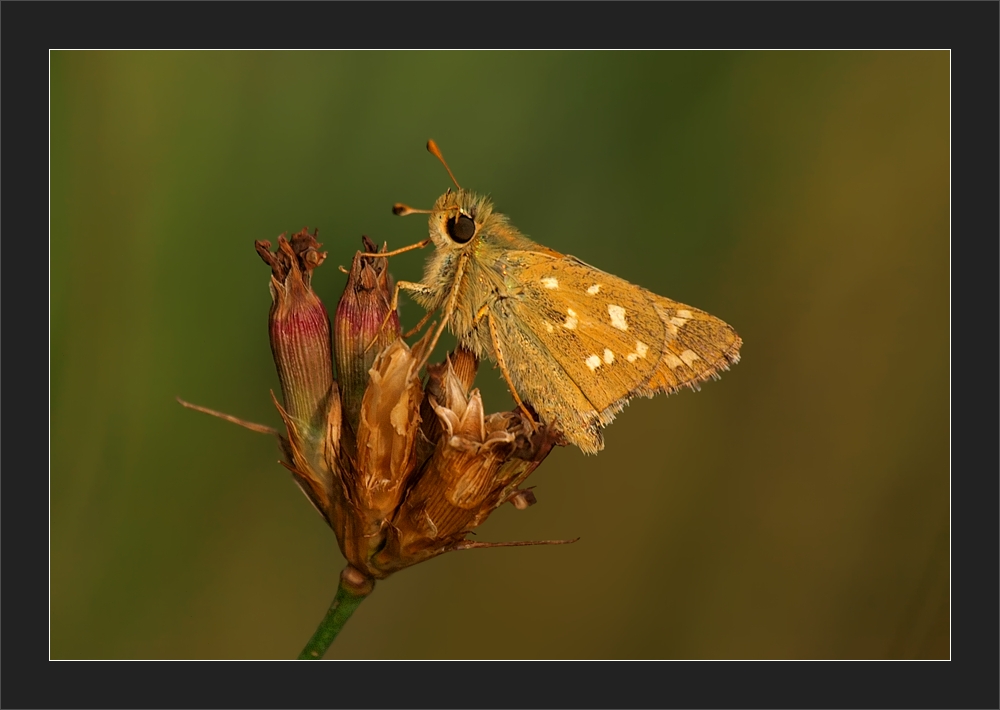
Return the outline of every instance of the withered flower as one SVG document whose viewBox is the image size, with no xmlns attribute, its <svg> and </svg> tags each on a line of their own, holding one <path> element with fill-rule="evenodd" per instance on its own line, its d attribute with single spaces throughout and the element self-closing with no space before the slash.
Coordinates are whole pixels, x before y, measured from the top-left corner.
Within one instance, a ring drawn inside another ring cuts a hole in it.
<svg viewBox="0 0 1000 710">
<path fill-rule="evenodd" d="M 565 543 L 569 540 L 488 543 L 468 541 L 465 536 L 507 501 L 522 510 L 535 502 L 533 492 L 520 486 L 562 439 L 557 430 L 530 420 L 521 409 L 486 415 L 480 392 L 472 387 L 479 364 L 474 354 L 460 347 L 441 363 L 426 365 L 426 381 L 420 375 L 430 334 L 411 347 L 401 338 L 398 313 L 390 311 L 392 289 L 385 258 L 378 257 L 374 243 L 364 237 L 365 251 L 356 253 L 335 318 L 333 344 L 327 312 L 311 287 L 311 273 L 325 258 L 315 235 L 304 230 L 287 239 L 282 234 L 273 253 L 269 242 L 256 241 L 257 251 L 272 270 L 269 333 L 282 390 L 282 404 L 274 400 L 285 425 L 285 433 L 186 403 L 181 404 L 277 436 L 284 458 L 282 462 L 334 532 L 347 563 L 334 603 L 300 658 L 320 658 L 355 608 L 373 589 L 375 580 L 446 552 L 479 547 Z M 334 379 L 333 361 L 338 366 L 339 382 Z"/>
</svg>

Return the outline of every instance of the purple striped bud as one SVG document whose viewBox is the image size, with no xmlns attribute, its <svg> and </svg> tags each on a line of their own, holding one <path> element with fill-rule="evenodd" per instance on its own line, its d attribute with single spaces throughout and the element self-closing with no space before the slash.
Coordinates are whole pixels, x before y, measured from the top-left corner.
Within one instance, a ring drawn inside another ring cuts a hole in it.
<svg viewBox="0 0 1000 710">
<path fill-rule="evenodd" d="M 399 312 L 390 312 L 392 286 L 385 258 L 365 257 L 365 253 L 376 253 L 376 245 L 364 235 L 365 252 L 356 252 L 344 292 L 337 307 L 334 320 L 334 349 L 344 415 L 354 433 L 358 431 L 361 402 L 369 382 L 369 372 L 377 354 L 400 336 Z"/>
<path fill-rule="evenodd" d="M 320 244 L 305 229 L 288 239 L 282 235 L 278 237 L 278 251 L 271 253 L 269 241 L 257 241 L 255 245 L 260 256 L 272 269 L 270 288 L 273 301 L 269 316 L 270 342 L 281 386 L 285 410 L 295 419 L 313 429 L 325 421 L 334 380 L 329 319 L 325 307 L 311 288 L 311 272 L 326 258 L 326 253 L 319 251 Z"/>
</svg>

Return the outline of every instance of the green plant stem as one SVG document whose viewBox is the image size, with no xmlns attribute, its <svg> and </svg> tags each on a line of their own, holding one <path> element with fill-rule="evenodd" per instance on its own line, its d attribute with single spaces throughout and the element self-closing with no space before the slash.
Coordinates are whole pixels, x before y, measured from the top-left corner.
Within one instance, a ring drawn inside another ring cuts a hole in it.
<svg viewBox="0 0 1000 710">
<path fill-rule="evenodd" d="M 364 576 L 355 569 L 349 566 L 342 573 L 336 595 L 324 618 L 298 658 L 300 660 L 317 660 L 322 658 L 347 621 L 355 610 L 374 588 L 374 581 Z"/>
</svg>

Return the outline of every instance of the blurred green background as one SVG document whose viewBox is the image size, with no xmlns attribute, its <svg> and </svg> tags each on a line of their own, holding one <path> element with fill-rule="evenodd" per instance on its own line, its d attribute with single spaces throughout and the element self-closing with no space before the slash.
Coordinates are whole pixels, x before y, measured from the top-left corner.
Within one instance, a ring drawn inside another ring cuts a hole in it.
<svg viewBox="0 0 1000 710">
<path fill-rule="evenodd" d="M 451 182 L 423 145 L 435 137 L 463 186 L 484 192 L 530 237 L 671 298 L 705 309 L 734 325 L 745 340 L 742 363 L 700 392 L 633 402 L 606 431 L 607 448 L 596 457 L 561 448 L 530 478 L 540 503 L 522 512 L 505 505 L 478 532 L 479 541 L 581 537 L 575 545 L 451 552 L 379 583 L 334 644 L 327 658 L 948 658 L 949 650 L 949 54 L 945 52 L 446 52 L 54 52 L 51 56 L 51 655 L 55 658 L 292 658 L 301 650 L 331 601 L 343 562 L 333 536 L 280 465 L 274 440 L 179 407 L 177 396 L 254 421 L 278 425 L 268 392 L 278 387 L 267 339 L 268 273 L 252 241 L 315 226 L 330 257 L 313 282 L 332 313 L 362 232 L 398 248 L 427 236 L 424 219 L 391 216 L 394 201 L 427 207 Z M 484 366 L 478 380 L 491 411 L 513 404 L 496 371 Z M 395 277 L 418 280 L 425 252 L 393 259 Z M 404 322 L 413 325 L 423 312 L 404 298 Z"/>
</svg>

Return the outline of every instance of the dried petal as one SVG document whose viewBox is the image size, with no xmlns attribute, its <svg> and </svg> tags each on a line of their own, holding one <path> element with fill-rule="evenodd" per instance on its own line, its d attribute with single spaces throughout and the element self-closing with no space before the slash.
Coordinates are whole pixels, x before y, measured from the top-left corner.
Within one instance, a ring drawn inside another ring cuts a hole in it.
<svg viewBox="0 0 1000 710">
<path fill-rule="evenodd" d="M 420 417 L 419 413 L 423 392 L 416 370 L 418 363 L 411 350 L 402 339 L 398 339 L 378 355 L 370 372 L 370 382 L 362 401 L 357 440 L 357 477 L 354 482 L 354 496 L 360 510 L 370 523 L 380 526 L 399 504 L 408 478 L 416 466 L 416 443 Z"/>
<path fill-rule="evenodd" d="M 427 394 L 421 410 L 422 421 L 421 430 L 422 436 L 418 446 L 418 455 L 421 460 L 427 459 L 433 452 L 437 441 L 444 432 L 440 417 L 434 408 L 437 403 L 444 403 L 445 407 L 464 407 L 478 368 L 478 358 L 469 350 L 459 347 L 456 351 L 447 356 L 445 362 L 440 364 L 428 364 L 427 369 L 428 377 L 425 389 Z"/>
<path fill-rule="evenodd" d="M 317 442 L 316 437 L 304 435 L 301 423 L 293 417 L 274 399 L 274 403 L 286 425 L 287 437 L 278 437 L 287 460 L 284 464 L 292 473 L 298 485 L 328 523 L 336 529 L 332 516 L 335 500 L 340 496 L 339 472 L 336 460 L 339 448 L 340 406 L 338 397 L 332 397 L 326 436 Z M 328 459 L 329 451 L 334 455 Z"/>
</svg>

